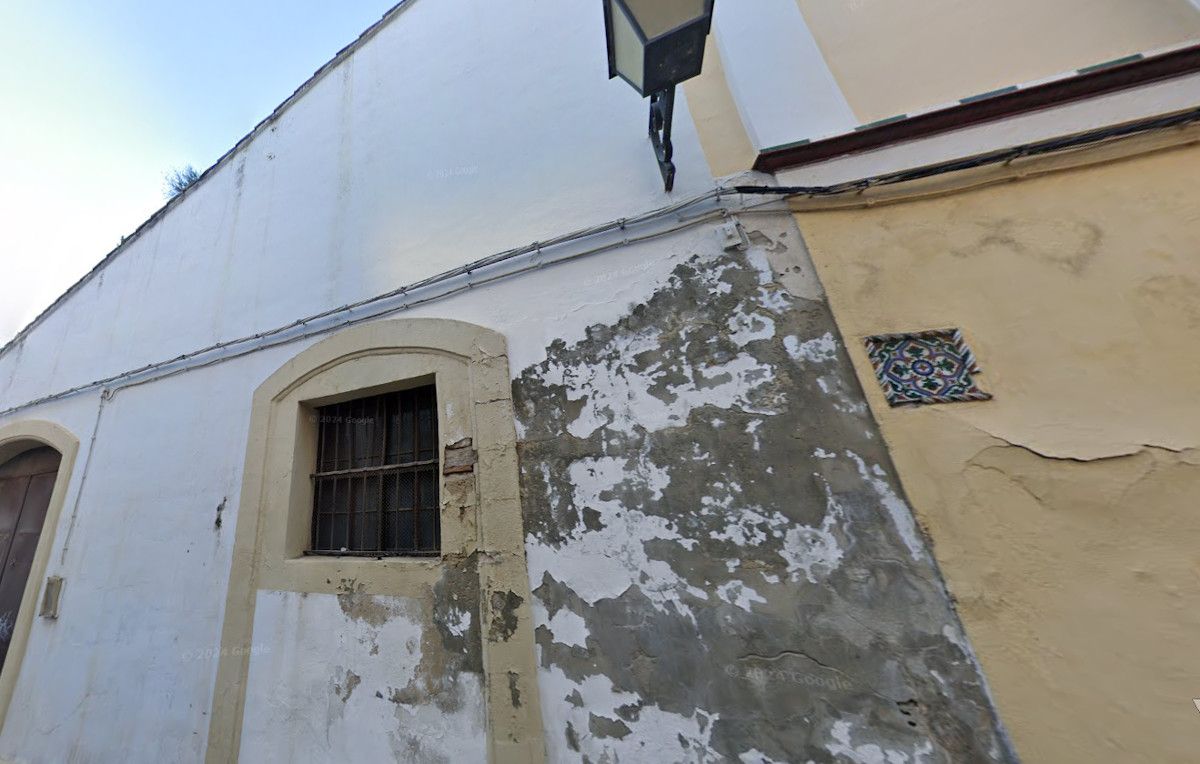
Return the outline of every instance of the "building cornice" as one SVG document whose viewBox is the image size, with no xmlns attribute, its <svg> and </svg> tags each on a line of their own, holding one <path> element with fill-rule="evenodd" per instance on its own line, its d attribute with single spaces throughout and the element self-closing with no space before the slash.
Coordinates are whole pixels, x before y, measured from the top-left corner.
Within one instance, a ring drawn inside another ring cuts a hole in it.
<svg viewBox="0 0 1200 764">
<path fill-rule="evenodd" d="M 763 150 L 754 164 L 754 170 L 772 173 L 845 155 L 858 153 L 967 127 L 1000 120 L 1039 110 L 1181 76 L 1200 72 L 1200 43 L 1158 53 L 1138 54 L 1082 69 L 1053 79 L 1020 86 L 1015 85 L 964 99 L 955 104 L 916 114 L 900 115 L 861 126 L 852 132 Z"/>
</svg>

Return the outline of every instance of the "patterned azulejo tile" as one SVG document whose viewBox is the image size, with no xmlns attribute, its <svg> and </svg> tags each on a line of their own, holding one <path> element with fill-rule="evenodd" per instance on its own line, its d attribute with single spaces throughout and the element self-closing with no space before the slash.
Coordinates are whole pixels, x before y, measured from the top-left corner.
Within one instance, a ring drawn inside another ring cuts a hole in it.
<svg viewBox="0 0 1200 764">
<path fill-rule="evenodd" d="M 900 334 L 877 335 L 865 339 L 867 351 L 890 405 L 920 404 L 988 400 L 992 396 L 981 390 L 973 378 L 981 371 L 958 329 L 947 329 Z"/>
</svg>

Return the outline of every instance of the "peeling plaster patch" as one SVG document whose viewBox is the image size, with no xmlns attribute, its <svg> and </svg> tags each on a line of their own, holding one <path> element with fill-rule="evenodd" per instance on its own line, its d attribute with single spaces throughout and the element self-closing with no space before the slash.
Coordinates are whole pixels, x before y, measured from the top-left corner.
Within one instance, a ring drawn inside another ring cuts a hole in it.
<svg viewBox="0 0 1200 764">
<path fill-rule="evenodd" d="M 557 666 L 539 669 L 540 694 L 546 698 L 567 698 L 577 693 L 582 705 L 567 703 L 549 703 L 543 708 L 548 761 L 578 761 L 581 753 L 587 760 L 598 762 L 681 762 L 720 761 L 720 755 L 709 747 L 714 724 L 719 717 L 700 710 L 686 716 L 665 711 L 632 693 L 617 690 L 605 676 L 588 676 L 578 682 L 572 680 Z M 618 737 L 602 736 L 593 733 L 592 716 L 607 720 L 615 727 L 618 722 L 630 731 Z M 636 715 L 623 712 L 627 707 L 637 708 Z"/>
<path fill-rule="evenodd" d="M 769 286 L 765 286 L 758 289 L 759 305 L 775 313 L 782 313 L 792 307 L 792 302 L 785 289 Z"/>
<path fill-rule="evenodd" d="M 387 758 L 332 757 L 311 759 L 315 761 L 402 761 L 447 763 L 465 761 L 487 761 L 487 734 L 484 725 L 484 691 L 480 678 L 473 674 L 461 674 L 453 678 L 455 690 L 463 696 L 471 698 L 471 705 L 463 710 L 479 719 L 468 726 L 462 722 L 461 713 L 447 714 L 436 704 L 386 704 L 393 709 L 390 724 L 380 726 L 386 731 L 391 755 Z M 363 724 L 363 729 L 373 731 L 380 728 Z M 289 761 L 305 761 L 310 759 L 299 757 Z"/>
<path fill-rule="evenodd" d="M 511 591 L 496 591 L 491 593 L 490 599 L 491 611 L 488 637 L 491 642 L 507 642 L 515 632 L 518 624 L 517 609 L 523 601 L 522 597 Z"/>
<path fill-rule="evenodd" d="M 739 762 L 742 764 L 783 764 L 767 756 L 756 749 L 752 749 L 749 751 L 739 754 Z"/>
<path fill-rule="evenodd" d="M 798 580 L 800 570 L 811 583 L 819 583 L 818 575 L 827 576 L 840 566 L 844 553 L 832 531 L 844 518 L 843 510 L 826 486 L 827 500 L 827 512 L 819 529 L 804 525 L 787 528 L 783 549 L 779 553 L 788 563 L 787 570 L 793 580 Z"/>
<path fill-rule="evenodd" d="M 631 734 L 632 730 L 624 722 L 619 719 L 615 720 L 593 714 L 589 715 L 589 729 L 591 733 L 597 737 L 606 737 L 610 738 L 623 739 Z"/>
<path fill-rule="evenodd" d="M 891 518 L 896 529 L 914 561 L 926 559 L 925 547 L 910 509 L 905 502 L 898 497 L 889 484 L 883 477 L 886 473 L 877 465 L 869 471 L 864 461 L 857 455 L 850 451 L 846 451 L 846 455 L 854 461 L 860 474 L 878 496 L 881 503 Z"/>
<path fill-rule="evenodd" d="M 731 271 L 736 271 L 736 266 L 728 263 L 723 264 L 718 264 L 707 269 L 700 275 L 700 279 L 707 287 L 709 291 L 719 295 L 727 295 L 732 293 L 733 289 L 733 283 L 721 279 L 724 274 Z"/>
<path fill-rule="evenodd" d="M 447 617 L 446 624 L 447 629 L 456 636 L 461 637 L 465 636 L 469 630 L 472 622 L 472 612 L 463 610 L 450 610 Z"/>
<path fill-rule="evenodd" d="M 767 540 L 769 531 L 773 535 L 780 538 L 783 534 L 782 528 L 788 524 L 788 519 L 779 513 L 769 517 L 761 513 L 757 507 L 745 507 L 740 510 L 738 516 L 728 521 L 724 528 L 711 530 L 709 536 L 714 540 L 730 542 L 738 546 L 759 546 Z M 719 501 L 710 497 L 703 497 L 701 501 L 707 515 L 714 506 L 720 510 L 723 516 L 731 513 L 732 499 Z"/>
<path fill-rule="evenodd" d="M 753 440 L 753 447 L 755 451 L 761 451 L 761 440 L 758 434 L 758 430 L 762 427 L 763 420 L 757 419 L 750 422 L 744 431 L 751 436 Z"/>
<path fill-rule="evenodd" d="M 552 640 L 558 643 L 585 648 L 588 634 L 586 623 L 582 617 L 564 606 L 558 610 L 553 617 L 538 623 L 544 623 L 551 633 Z M 534 609 L 540 608 L 544 614 L 544 608 L 539 602 Z"/>
<path fill-rule="evenodd" d="M 772 283 L 775 279 L 775 274 L 768 257 L 765 251 L 756 247 L 752 247 L 746 251 L 746 260 L 753 268 L 757 273 L 758 283 L 764 286 Z"/>
<path fill-rule="evenodd" d="M 519 687 L 519 674 L 512 671 L 508 671 L 507 676 L 510 694 L 510 701 L 513 708 L 520 708 L 522 704 L 521 695 Z"/>
<path fill-rule="evenodd" d="M 854 762 L 854 764 L 914 764 L 924 764 L 933 753 L 932 745 L 927 741 L 916 747 L 911 754 L 893 749 L 884 749 L 877 744 L 852 745 L 850 736 L 851 724 L 844 720 L 834 722 L 831 730 L 832 742 L 826 745 L 827 751 L 842 761 Z"/>
<path fill-rule="evenodd" d="M 857 398 L 857 392 L 848 389 L 843 374 L 829 375 L 822 374 L 816 378 L 816 383 L 822 392 L 835 400 L 834 407 L 839 411 L 856 415 L 866 415 L 866 404 Z"/>
<path fill-rule="evenodd" d="M 943 626 L 942 631 L 943 636 L 960 650 L 964 656 L 971 657 L 972 653 L 963 633 L 958 629 L 948 624 Z"/>
<path fill-rule="evenodd" d="M 674 385 L 666 380 L 674 373 L 658 363 L 645 370 L 639 369 L 637 356 L 659 350 L 659 330 L 651 329 L 630 337 L 614 337 L 612 348 L 615 357 L 606 359 L 604 364 L 583 369 L 554 365 L 548 371 L 547 377 L 564 386 L 571 402 L 582 401 L 583 407 L 577 418 L 567 426 L 568 432 L 578 438 L 587 438 L 601 428 L 632 435 L 635 429 L 655 431 L 684 424 L 695 409 L 705 405 L 728 409 L 737 406 L 756 413 L 769 414 L 773 411 L 756 407 L 751 403 L 750 394 L 757 386 L 774 378 L 774 369 L 745 352 L 725 362 L 699 365 L 683 370 L 690 379 Z M 661 383 L 665 383 L 666 396 L 658 397 L 651 391 Z"/>
<path fill-rule="evenodd" d="M 820 337 L 802 342 L 796 336 L 791 335 L 784 338 L 785 349 L 793 359 L 814 364 L 828 363 L 836 360 L 837 344 L 831 332 L 827 332 Z"/>
<path fill-rule="evenodd" d="M 603 527 L 596 531 L 577 525 L 559 547 L 544 544 L 532 535 L 526 538 L 530 579 L 533 586 L 539 585 L 545 573 L 549 572 L 591 605 L 604 598 L 618 597 L 631 587 L 639 587 L 656 606 L 665 611 L 669 603 L 676 613 L 691 613 L 680 597 L 685 592 L 702 599 L 707 598 L 707 592 L 688 585 L 665 561 L 648 558 L 645 542 L 656 540 L 674 541 L 686 549 L 696 543 L 682 536 L 667 519 L 642 512 L 638 507 L 626 506 L 614 497 L 635 487 L 648 492 L 651 499 L 660 498 L 670 478 L 666 472 L 641 459 L 629 470 L 627 460 L 608 457 L 595 459 L 582 459 L 570 464 L 570 480 L 574 488 L 574 506 L 594 509 L 599 513 Z"/>
<path fill-rule="evenodd" d="M 848 389 L 844 375 L 822 375 L 816 378 L 816 382 L 823 393 L 835 399 L 834 407 L 840 411 L 856 415 L 866 415 L 866 403 L 857 398 L 857 392 Z"/>
<path fill-rule="evenodd" d="M 760 596 L 757 592 L 740 581 L 731 581 L 717 587 L 717 595 L 723 600 L 748 612 L 752 612 L 750 603 L 757 602 L 766 604 L 767 600 Z"/>
<path fill-rule="evenodd" d="M 728 319 L 729 338 L 742 348 L 750 342 L 772 339 L 775 335 L 776 327 L 774 320 L 766 316 L 756 313 L 740 313 Z"/>
<path fill-rule="evenodd" d="M 401 693 L 395 688 L 427 687 L 427 648 L 437 650 L 436 632 L 416 600 L 358 593 L 352 611 L 364 606 L 367 612 L 391 614 L 377 624 L 347 611 L 342 595 L 273 591 L 259 591 L 256 601 L 253 630 L 255 641 L 275 646 L 269 653 L 251 653 L 240 755 L 241 761 L 484 761 L 487 757 L 483 687 L 478 674 L 454 670 L 455 662 L 437 658 L 441 673 L 435 679 L 436 695 L 428 691 Z M 407 705 L 387 701 L 399 695 L 412 696 L 417 702 Z"/>
<path fill-rule="evenodd" d="M 343 613 L 350 618 L 363 621 L 372 626 L 377 627 L 402 614 L 404 605 L 400 600 L 393 598 L 383 598 L 365 594 L 364 587 L 352 579 L 344 579 L 339 586 L 338 603 Z"/>
<path fill-rule="evenodd" d="M 847 761 L 830 755 L 821 732 L 840 719 L 871 719 L 854 737 L 880 748 L 911 757 L 925 745 L 941 761 L 1008 761 L 977 667 L 940 636 L 942 626 L 956 621 L 929 558 L 911 562 L 898 528 L 879 507 L 888 494 L 873 483 L 892 484 L 885 452 L 873 433 L 853 371 L 840 352 L 816 372 L 793 360 L 784 345 L 785 337 L 836 337 L 826 305 L 806 299 L 778 315 L 755 303 L 755 295 L 778 292 L 741 254 L 689 259 L 675 269 L 670 281 L 613 325 L 593 325 L 579 343 L 554 340 L 542 360 L 515 377 L 512 390 L 526 438 L 520 445 L 525 526 L 546 739 L 551 761 L 737 761 L 744 751 L 787 761 Z M 912 727 L 890 698 L 912 698 L 948 735 Z M 741 317 L 769 314 L 776 336 L 739 345 L 742 328 L 762 329 Z M 830 687 L 803 680 L 819 667 L 853 678 Z M 758 371 L 739 380 L 728 370 L 736 363 Z M 882 468 L 857 470 L 849 451 Z M 746 657 L 765 665 L 740 671 Z"/>
<path fill-rule="evenodd" d="M 334 685 L 333 688 L 335 695 L 344 703 L 348 701 L 354 690 L 361 682 L 361 677 L 352 671 L 343 668 L 339 668 L 340 677 Z"/>
</svg>

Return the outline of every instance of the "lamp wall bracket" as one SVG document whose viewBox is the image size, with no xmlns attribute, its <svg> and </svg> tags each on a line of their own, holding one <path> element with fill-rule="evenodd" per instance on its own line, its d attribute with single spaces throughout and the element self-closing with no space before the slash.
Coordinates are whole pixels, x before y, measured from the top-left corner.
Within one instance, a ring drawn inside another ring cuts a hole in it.
<svg viewBox="0 0 1200 764">
<path fill-rule="evenodd" d="M 675 85 L 651 94 L 650 102 L 649 134 L 658 161 L 666 192 L 672 192 L 676 169 L 673 163 L 673 147 L 671 139 L 675 94 Z"/>
</svg>

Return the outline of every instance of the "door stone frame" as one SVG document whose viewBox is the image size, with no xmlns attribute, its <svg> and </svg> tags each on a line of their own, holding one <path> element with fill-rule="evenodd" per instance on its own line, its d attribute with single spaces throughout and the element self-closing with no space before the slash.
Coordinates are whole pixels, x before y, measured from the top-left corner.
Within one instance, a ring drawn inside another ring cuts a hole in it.
<svg viewBox="0 0 1200 764">
<path fill-rule="evenodd" d="M 50 500 L 13 629 L 9 650 L 0 673 L 0 731 L 2 731 L 20 672 L 36 610 L 38 596 L 41 592 L 55 539 L 59 518 L 66 499 L 79 446 L 79 439 L 60 425 L 44 420 L 19 420 L 0 426 L 0 465 L 25 452 L 41 446 L 48 446 L 56 450 L 61 457 Z"/>
</svg>

